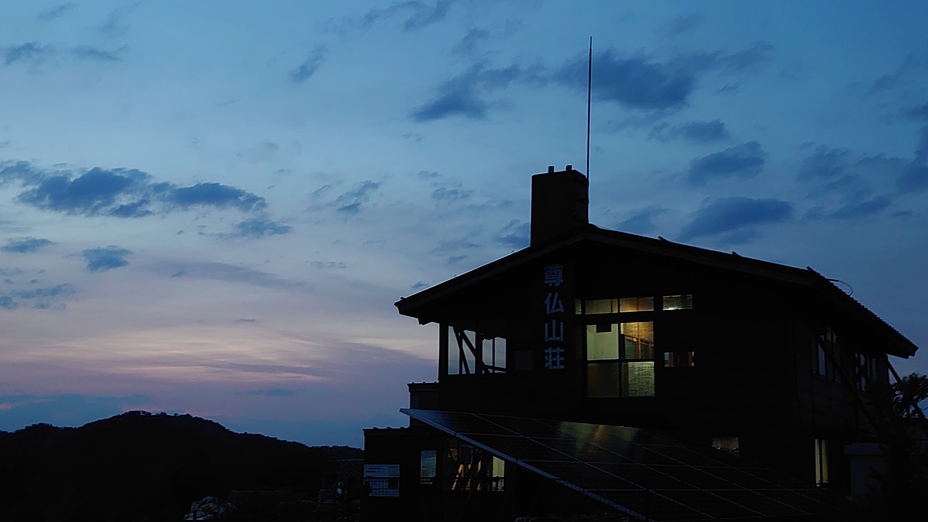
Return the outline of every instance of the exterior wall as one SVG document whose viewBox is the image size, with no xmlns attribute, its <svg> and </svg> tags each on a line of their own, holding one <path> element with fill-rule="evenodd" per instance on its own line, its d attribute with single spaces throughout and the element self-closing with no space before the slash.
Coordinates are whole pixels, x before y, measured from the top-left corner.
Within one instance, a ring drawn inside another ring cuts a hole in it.
<svg viewBox="0 0 928 522">
<path fill-rule="evenodd" d="M 461 442 L 430 428 L 421 425 L 402 429 L 365 429 L 365 464 L 400 464 L 399 496 L 386 498 L 370 496 L 363 500 L 364 521 L 385 521 L 406 520 L 429 522 L 444 520 L 472 520 L 509 522 L 523 516 L 568 516 L 580 513 L 602 513 L 603 506 L 566 487 L 538 476 L 513 464 L 506 463 L 504 476 L 491 487 L 462 487 L 460 483 L 455 484 L 455 474 L 447 459 L 450 447 L 460 448 Z M 423 480 L 420 474 L 420 455 L 423 450 L 436 452 L 438 457 L 435 480 Z"/>
<path fill-rule="evenodd" d="M 814 440 L 827 440 L 832 486 L 842 491 L 849 488 L 843 478 L 848 464 L 841 451 L 844 444 L 871 439 L 875 435 L 853 383 L 816 374 L 816 341 L 828 327 L 840 337 L 834 370 L 853 382 L 855 354 L 876 345 L 840 310 L 831 309 L 808 288 L 700 264 L 597 243 L 584 243 L 562 248 L 532 262 L 460 290 L 433 312 L 442 321 L 440 338 L 441 362 L 437 407 L 449 411 L 469 411 L 578 421 L 675 429 L 709 441 L 716 437 L 737 437 L 741 456 L 811 481 L 815 480 Z M 654 323 L 654 397 L 587 398 L 586 324 L 631 319 Z M 505 373 L 479 373 L 481 368 L 471 362 L 473 375 L 449 374 L 457 344 L 450 326 L 506 338 Z M 616 313 L 593 317 L 574 314 L 576 301 L 650 296 L 656 306 L 653 312 Z M 693 294 L 692 310 L 659 310 L 662 295 Z M 694 352 L 694 366 L 663 367 L 665 351 Z M 563 349 L 562 368 L 547 367 L 546 353 L 555 346 Z M 888 383 L 885 358 L 876 362 L 876 380 Z M 553 345 L 545 336 L 563 323 L 563 339 Z M 553 284 L 546 269 L 560 266 L 560 281 Z M 555 293 L 565 311 L 550 306 Z"/>
</svg>

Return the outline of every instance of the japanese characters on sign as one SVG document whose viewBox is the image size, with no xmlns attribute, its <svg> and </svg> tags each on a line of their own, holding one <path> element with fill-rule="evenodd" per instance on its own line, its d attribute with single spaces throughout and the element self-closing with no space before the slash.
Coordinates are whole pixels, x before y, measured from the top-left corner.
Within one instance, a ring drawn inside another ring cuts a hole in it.
<svg viewBox="0 0 928 522">
<path fill-rule="evenodd" d="M 564 344 L 566 311 L 559 291 L 564 279 L 563 264 L 544 266 L 544 279 L 543 283 L 547 288 L 547 294 L 544 301 L 545 309 L 544 334 L 544 368 L 548 370 L 559 370 L 564 369 L 565 351 Z"/>
</svg>

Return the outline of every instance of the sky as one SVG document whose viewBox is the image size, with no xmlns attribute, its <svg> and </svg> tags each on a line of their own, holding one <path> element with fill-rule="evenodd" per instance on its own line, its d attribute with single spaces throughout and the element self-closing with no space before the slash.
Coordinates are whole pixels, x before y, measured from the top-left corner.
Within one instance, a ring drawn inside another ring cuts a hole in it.
<svg viewBox="0 0 928 522">
<path fill-rule="evenodd" d="M 531 175 L 570 164 L 585 172 L 588 45 L 592 36 L 591 222 L 600 226 L 819 271 L 923 349 L 914 358 L 892 361 L 901 374 L 928 370 L 928 279 L 924 270 L 928 253 L 928 4 L 922 0 L 831 2 L 685 2 L 424 0 L 399 2 L 277 1 L 20 2 L 0 4 L 0 430 L 10 431 L 40 422 L 69 427 L 137 409 L 198 415 L 232 428 L 310 444 L 362 446 L 362 428 L 406 425 L 407 383 L 436 380 L 438 330 L 397 314 L 394 301 L 527 246 Z"/>
</svg>

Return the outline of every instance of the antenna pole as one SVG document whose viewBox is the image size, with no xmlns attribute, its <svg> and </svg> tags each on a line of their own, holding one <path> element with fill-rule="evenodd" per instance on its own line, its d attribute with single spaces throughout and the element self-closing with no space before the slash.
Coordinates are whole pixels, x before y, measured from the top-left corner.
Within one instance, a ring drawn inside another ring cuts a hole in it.
<svg viewBox="0 0 928 522">
<path fill-rule="evenodd" d="M 587 122 L 586 162 L 586 172 L 587 178 L 589 181 L 590 171 L 590 132 L 591 110 L 591 91 L 592 69 L 592 35 L 589 42 L 588 78 Z"/>
</svg>

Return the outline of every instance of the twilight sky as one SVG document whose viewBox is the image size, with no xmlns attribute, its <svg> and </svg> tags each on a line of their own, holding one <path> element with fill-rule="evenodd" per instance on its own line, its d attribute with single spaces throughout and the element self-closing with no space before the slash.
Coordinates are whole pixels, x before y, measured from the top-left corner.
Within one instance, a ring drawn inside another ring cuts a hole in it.
<svg viewBox="0 0 928 522">
<path fill-rule="evenodd" d="M 219 421 L 230 428 L 315 444 L 362 444 L 361 428 L 405 424 L 406 383 L 437 377 L 437 329 L 397 315 L 393 301 L 528 245 L 530 175 L 570 164 L 585 171 L 587 39 L 594 37 L 590 221 L 600 226 L 802 267 L 811 265 L 924 349 L 914 359 L 893 361 L 899 373 L 926 372 L 928 357 L 928 203 L 928 2 L 683 2 L 426 0 L 396 2 L 178 1 L 3 2 L 0 15 L 0 430 L 15 430 L 40 421 L 70 427 L 133 409 L 189 413 Z"/>
</svg>

